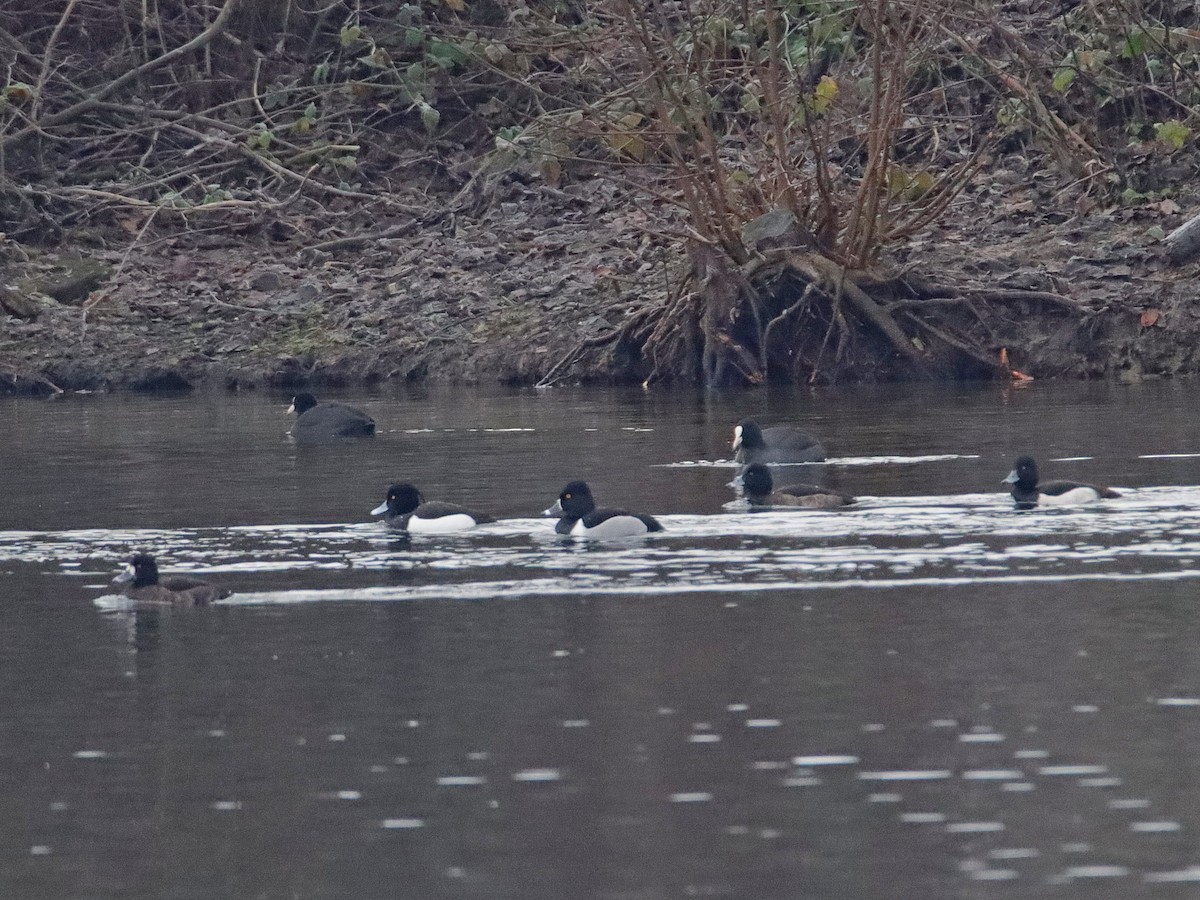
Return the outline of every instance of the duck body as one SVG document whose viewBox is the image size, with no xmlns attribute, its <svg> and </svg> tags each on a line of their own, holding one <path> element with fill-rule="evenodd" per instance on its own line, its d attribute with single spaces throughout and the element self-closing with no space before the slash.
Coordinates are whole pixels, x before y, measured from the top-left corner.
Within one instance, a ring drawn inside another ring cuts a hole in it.
<svg viewBox="0 0 1200 900">
<path fill-rule="evenodd" d="M 732 448 L 735 452 L 735 461 L 743 464 L 758 463 L 794 463 L 821 462 L 826 459 L 826 451 L 819 441 L 811 435 L 798 429 L 786 426 L 779 426 L 763 429 L 752 419 L 743 419 L 735 427 Z"/>
<path fill-rule="evenodd" d="M 1040 483 L 1036 462 L 1030 456 L 1021 456 L 1016 461 L 1014 468 L 1002 482 L 1011 485 L 1011 494 L 1018 509 L 1027 509 L 1039 506 L 1075 506 L 1094 502 L 1098 500 L 1119 498 L 1122 494 L 1110 488 L 1084 483 L 1060 480 Z"/>
<path fill-rule="evenodd" d="M 491 516 L 469 510 L 456 504 L 436 501 L 426 501 L 416 487 L 407 483 L 390 485 L 383 503 L 371 511 L 373 515 L 384 516 L 386 524 L 391 528 L 415 534 L 443 534 L 465 531 L 478 524 L 496 521 Z"/>
<path fill-rule="evenodd" d="M 310 443 L 343 439 L 371 437 L 375 434 L 376 422 L 361 409 L 337 402 L 318 402 L 311 393 L 301 393 L 294 396 L 289 411 L 297 414 L 297 418 L 290 432 L 297 441 Z"/>
<path fill-rule="evenodd" d="M 853 496 L 830 489 L 808 484 L 800 484 L 775 487 L 769 468 L 761 463 L 754 463 L 747 467 L 742 474 L 744 496 L 751 506 L 783 506 L 813 509 L 832 509 L 846 506 L 856 502 Z"/>
<path fill-rule="evenodd" d="M 201 606 L 230 596 L 232 592 L 199 579 L 183 576 L 173 576 L 160 580 L 155 558 L 147 553 L 138 553 L 131 558 L 126 569 L 113 580 L 114 584 L 124 585 L 124 596 L 139 602 L 185 606 Z"/>
<path fill-rule="evenodd" d="M 642 536 L 648 533 L 664 531 L 663 526 L 652 516 L 632 513 L 616 508 L 597 508 L 588 485 L 582 481 L 572 481 L 564 487 L 556 503 L 543 512 L 543 516 L 560 518 L 554 529 L 558 534 L 597 539 L 618 539 Z"/>
</svg>

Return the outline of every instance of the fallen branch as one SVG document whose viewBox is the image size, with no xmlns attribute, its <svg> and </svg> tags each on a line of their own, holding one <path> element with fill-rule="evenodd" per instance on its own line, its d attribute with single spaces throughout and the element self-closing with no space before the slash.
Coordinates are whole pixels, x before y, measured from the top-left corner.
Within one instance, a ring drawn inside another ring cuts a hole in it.
<svg viewBox="0 0 1200 900">
<path fill-rule="evenodd" d="M 962 292 L 965 298 L 972 298 L 994 302 L 1011 302 L 1030 301 L 1041 302 L 1058 305 L 1076 312 L 1087 313 L 1091 311 L 1087 306 L 1071 298 L 1050 292 L 1007 289 L 988 290 L 970 290 Z"/>
<path fill-rule="evenodd" d="M 1191 260 L 1200 254 L 1200 215 L 1197 215 L 1167 235 L 1164 241 L 1167 248 L 1167 256 L 1170 262 L 1176 265 L 1180 265 Z"/>
<path fill-rule="evenodd" d="M 316 252 L 332 252 L 340 250 L 355 249 L 372 242 L 407 236 L 417 229 L 419 223 L 417 219 L 376 233 L 348 236 L 330 240 L 305 247 L 303 252 L 307 253 Z"/>
<path fill-rule="evenodd" d="M 656 310 L 648 307 L 640 310 L 628 319 L 620 326 L 602 334 L 579 342 L 553 366 L 534 386 L 538 388 L 550 387 L 558 380 L 555 376 L 578 359 L 586 350 L 601 347 L 622 340 L 646 319 L 653 315 Z"/>
<path fill-rule="evenodd" d="M 42 384 L 49 388 L 54 396 L 63 394 L 64 390 L 44 375 L 34 372 L 30 372 L 8 363 L 0 363 L 0 368 L 9 376 L 15 388 L 19 379 L 25 379 L 37 384 Z"/>
<path fill-rule="evenodd" d="M 918 327 L 924 330 L 952 348 L 957 350 L 989 370 L 996 370 L 1000 368 L 998 361 L 981 348 L 968 344 L 909 311 L 905 311 L 904 317 Z"/>
<path fill-rule="evenodd" d="M 33 135 L 43 133 L 48 129 L 74 120 L 92 110 L 108 97 L 145 75 L 170 63 L 179 57 L 206 46 L 222 32 L 241 0 L 226 0 L 213 22 L 203 31 L 191 40 L 129 71 L 82 100 L 56 113 L 46 116 L 7 136 L 0 137 L 0 152 L 8 151 Z"/>
</svg>

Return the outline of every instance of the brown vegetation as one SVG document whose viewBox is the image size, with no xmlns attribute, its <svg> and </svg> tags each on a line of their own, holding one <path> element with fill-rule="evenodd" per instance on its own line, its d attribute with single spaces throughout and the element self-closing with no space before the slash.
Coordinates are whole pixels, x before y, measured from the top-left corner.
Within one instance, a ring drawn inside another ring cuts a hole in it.
<svg viewBox="0 0 1200 900">
<path fill-rule="evenodd" d="M 485 222 L 513 182 L 538 183 L 545 196 L 600 176 L 679 210 L 659 218 L 675 251 L 662 288 L 591 311 L 610 325 L 541 361 L 543 384 L 607 368 L 617 375 L 714 384 L 1010 374 L 1004 347 L 1023 346 L 1022 321 L 1040 329 L 1068 322 L 1071 342 L 1097 333 L 1102 308 L 1076 298 L 1062 281 L 1028 287 L 951 277 L 904 250 L 947 220 L 959 199 L 1009 155 L 1054 178 L 1063 222 L 1115 204 L 1161 199 L 1172 187 L 1170 160 L 1190 151 L 1200 87 L 1196 74 L 1200 37 L 1193 5 L 1136 0 L 1105 4 L 927 0 L 769 0 L 765 2 L 624 0 L 606 4 L 463 0 L 411 4 L 301 0 L 172 0 L 116 5 L 100 0 L 17 0 L 0 11 L 0 230 L 0 261 L 60 242 L 120 248 L 117 273 L 139 246 L 167 233 L 183 248 L 216 233 L 304 249 L 301 260 L 337 259 L 437 229 L 456 235 L 462 221 Z M 0 301 L 16 317 L 32 315 L 10 288 Z M 82 302 L 83 315 L 104 298 L 101 290 Z"/>
</svg>

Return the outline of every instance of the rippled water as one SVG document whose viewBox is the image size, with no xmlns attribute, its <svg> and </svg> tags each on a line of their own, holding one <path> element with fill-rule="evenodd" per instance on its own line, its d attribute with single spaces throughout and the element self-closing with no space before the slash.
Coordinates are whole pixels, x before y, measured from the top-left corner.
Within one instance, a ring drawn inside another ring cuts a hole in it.
<svg viewBox="0 0 1200 900">
<path fill-rule="evenodd" d="M 786 897 L 1189 896 L 1200 881 L 1200 783 L 1191 764 L 1200 724 L 1195 602 L 1200 544 L 1200 435 L 1190 383 L 1126 386 L 1037 384 L 1026 390 L 913 386 L 804 393 L 710 395 L 627 391 L 455 391 L 347 397 L 372 411 L 383 431 L 374 442 L 313 449 L 289 443 L 284 397 L 211 395 L 189 398 L 71 397 L 56 401 L 0 400 L 5 501 L 0 506 L 0 680 L 6 700 L 0 723 L 0 882 L 12 897 Z M 727 439 L 734 420 L 803 421 L 830 447 L 829 464 L 780 468 L 776 479 L 818 480 L 862 498 L 848 510 L 751 512 L 735 498 Z M 643 540 L 595 545 L 563 539 L 534 514 L 573 477 L 589 479 L 600 501 L 659 515 L 668 531 Z M 203 610 L 136 609 L 107 583 L 130 551 L 151 548 L 166 570 L 203 573 L 236 593 Z M 403 539 L 369 519 L 390 480 L 503 517 L 464 536 Z M 1037 455 L 1044 474 L 1113 483 L 1124 497 L 1081 509 L 1015 511 L 998 483 L 1022 451 Z"/>
</svg>

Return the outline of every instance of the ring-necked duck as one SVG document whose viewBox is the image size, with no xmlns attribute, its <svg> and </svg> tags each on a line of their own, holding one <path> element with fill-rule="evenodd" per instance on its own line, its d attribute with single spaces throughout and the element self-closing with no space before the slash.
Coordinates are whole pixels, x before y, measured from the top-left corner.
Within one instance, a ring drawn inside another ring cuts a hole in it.
<svg viewBox="0 0 1200 900">
<path fill-rule="evenodd" d="M 1085 504 L 1101 499 L 1120 498 L 1120 494 L 1110 488 L 1088 484 L 1065 481 L 1040 482 L 1037 465 L 1031 456 L 1021 456 L 1016 461 L 1014 468 L 1001 483 L 1012 484 L 1011 494 L 1018 508 L 1026 509 L 1038 506 L 1064 506 Z"/>
<path fill-rule="evenodd" d="M 787 463 L 820 462 L 826 459 L 825 449 L 816 438 L 796 428 L 780 426 L 763 429 L 752 419 L 744 419 L 735 426 L 732 448 L 735 452 L 735 460 L 743 464 L 756 463 Z"/>
<path fill-rule="evenodd" d="M 113 579 L 113 583 L 125 585 L 124 596 L 139 602 L 195 606 L 203 605 L 230 596 L 233 592 L 215 586 L 202 580 L 183 576 L 171 576 L 160 582 L 156 561 L 152 555 L 143 552 L 133 555 L 124 571 Z"/>
<path fill-rule="evenodd" d="M 753 506 L 789 506 L 816 509 L 828 509 L 841 507 L 854 503 L 856 498 L 843 493 L 814 485 L 800 484 L 775 488 L 769 468 L 758 462 L 747 467 L 742 474 L 742 482 L 745 498 Z"/>
<path fill-rule="evenodd" d="M 318 402 L 311 393 L 299 393 L 294 396 L 288 411 L 296 413 L 297 418 L 290 432 L 297 441 L 324 441 L 345 438 L 369 437 L 375 434 L 376 422 L 360 409 L 336 402 Z"/>
<path fill-rule="evenodd" d="M 382 515 L 389 527 L 411 533 L 448 533 L 462 531 L 473 527 L 477 524 L 495 521 L 493 517 L 472 511 L 454 504 L 434 501 L 428 503 L 414 485 L 406 483 L 390 485 L 383 503 L 371 511 L 371 515 Z"/>
<path fill-rule="evenodd" d="M 613 539 L 639 536 L 651 532 L 664 531 L 663 526 L 651 516 L 630 513 L 622 509 L 597 508 L 588 485 L 582 481 L 572 481 L 564 487 L 556 503 L 542 513 L 546 517 L 560 517 L 554 531 L 560 534 L 603 539 Z"/>
</svg>

